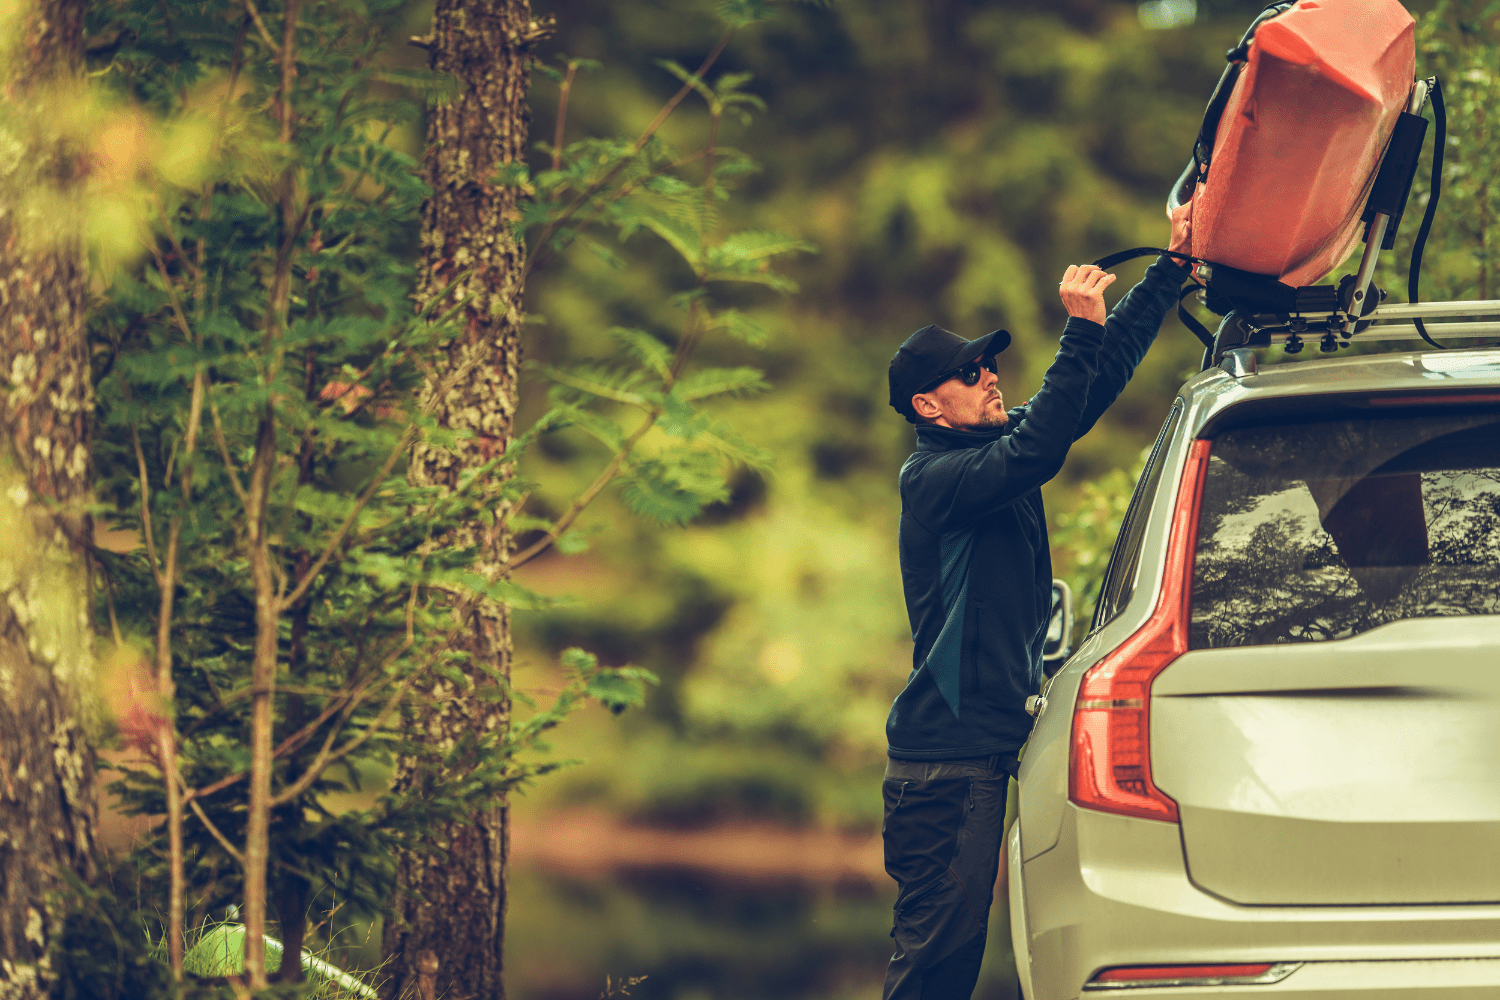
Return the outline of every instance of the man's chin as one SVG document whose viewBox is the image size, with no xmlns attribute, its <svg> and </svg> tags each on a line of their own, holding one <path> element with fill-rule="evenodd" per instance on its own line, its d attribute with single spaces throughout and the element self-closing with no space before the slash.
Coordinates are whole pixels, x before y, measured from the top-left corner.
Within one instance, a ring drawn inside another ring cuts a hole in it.
<svg viewBox="0 0 1500 1000">
<path fill-rule="evenodd" d="M 1002 410 L 997 413 L 984 413 L 974 422 L 965 426 L 964 429 L 974 431 L 990 430 L 1005 426 L 1008 422 L 1008 414 Z"/>
</svg>

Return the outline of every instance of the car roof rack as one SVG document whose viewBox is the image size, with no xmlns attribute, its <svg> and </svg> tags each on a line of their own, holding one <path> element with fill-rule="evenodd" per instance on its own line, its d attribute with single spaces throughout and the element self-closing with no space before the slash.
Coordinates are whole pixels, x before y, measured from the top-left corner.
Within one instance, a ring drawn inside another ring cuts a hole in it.
<svg viewBox="0 0 1500 1000">
<path fill-rule="evenodd" d="M 1404 303 L 1383 305 L 1367 316 L 1346 338 L 1351 342 L 1422 340 L 1421 332 L 1413 321 L 1420 318 L 1431 338 L 1453 340 L 1500 339 L 1500 300 L 1427 301 L 1414 305 Z M 1289 331 L 1277 331 L 1270 334 L 1272 343 L 1286 343 L 1292 335 Z"/>
<path fill-rule="evenodd" d="M 1452 341 L 1492 340 L 1500 346 L 1500 300 L 1457 300 L 1383 305 L 1364 316 L 1349 333 L 1338 334 L 1338 327 L 1345 317 L 1337 312 L 1329 314 L 1257 315 L 1240 317 L 1232 313 L 1226 324 L 1239 327 L 1231 336 L 1234 342 L 1217 354 L 1221 361 L 1242 348 L 1263 348 L 1280 345 L 1289 354 L 1299 353 L 1310 343 L 1317 343 L 1323 354 L 1331 354 L 1356 342 L 1427 341 L 1439 347 L 1453 346 Z M 1449 341 L 1448 345 L 1436 343 L 1438 339 Z"/>
</svg>

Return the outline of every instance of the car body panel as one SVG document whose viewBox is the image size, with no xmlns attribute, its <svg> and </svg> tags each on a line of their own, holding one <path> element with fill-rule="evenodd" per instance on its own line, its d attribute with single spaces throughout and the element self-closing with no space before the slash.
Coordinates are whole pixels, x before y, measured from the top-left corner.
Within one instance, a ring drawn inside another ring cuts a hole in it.
<svg viewBox="0 0 1500 1000">
<path fill-rule="evenodd" d="M 1030 935 L 1027 921 L 1023 879 L 1021 873 L 1022 828 L 1020 822 L 1015 821 L 1006 837 L 1006 878 L 1010 919 L 1011 942 L 1018 982 L 1023 994 L 1029 997 L 1033 995 L 1030 967 Z"/>
<path fill-rule="evenodd" d="M 1239 996 L 1267 997 L 1276 1000 L 1417 1000 L 1440 997 L 1444 1000 L 1490 1000 L 1500 994 L 1500 959 L 1452 959 L 1430 960 L 1349 962 L 1315 962 L 1303 964 L 1284 980 L 1269 985 L 1203 987 L 1139 988 L 1085 991 L 1084 996 L 1100 1000 L 1113 996 L 1128 1000 L 1193 1000 Z"/>
<path fill-rule="evenodd" d="M 1161 593 L 1171 509 L 1192 440 L 1220 425 L 1232 407 L 1269 400 L 1295 408 L 1295 397 L 1500 387 L 1500 349 L 1482 349 L 1320 359 L 1263 368 L 1238 379 L 1216 367 L 1183 385 L 1184 415 L 1170 443 L 1145 532 L 1134 591 L 1114 618 L 1097 626 L 1044 688 L 1047 700 L 1020 763 L 1019 818 L 1009 853 L 1013 934 L 1027 970 L 1022 986 L 1029 1000 L 1094 997 L 1119 991 L 1082 988 L 1099 970 L 1117 965 L 1253 962 L 1307 962 L 1283 981 L 1266 985 L 1127 989 L 1131 998 L 1260 995 L 1330 998 L 1426 995 L 1454 998 L 1500 997 L 1500 905 L 1481 902 L 1430 904 L 1432 876 L 1408 878 L 1398 892 L 1357 905 L 1293 902 L 1284 878 L 1272 894 L 1258 896 L 1245 864 L 1213 893 L 1194 880 L 1203 875 L 1183 841 L 1213 799 L 1255 775 L 1254 766 L 1217 754 L 1210 769 L 1197 760 L 1206 737 L 1190 735 L 1193 713 L 1244 722 L 1245 706 L 1273 700 L 1250 692 L 1327 690 L 1351 683 L 1329 666 L 1316 682 L 1300 657 L 1359 658 L 1362 687 L 1425 688 L 1422 713 L 1440 702 L 1456 712 L 1454 727 L 1429 739 L 1489 737 L 1476 745 L 1500 747 L 1500 727 L 1492 721 L 1495 699 L 1478 666 L 1486 657 L 1500 666 L 1500 639 L 1492 639 L 1496 618 L 1449 618 L 1395 623 L 1350 639 L 1283 647 L 1249 647 L 1188 653 L 1166 669 L 1152 688 L 1153 772 L 1162 790 L 1182 795 L 1183 825 L 1081 809 L 1067 800 L 1072 718 L 1081 677 L 1149 619 Z M 1362 745 L 1372 764 L 1389 769 L 1383 814 L 1366 809 L 1362 822 L 1396 822 L 1402 796 L 1419 782 L 1415 772 L 1439 751 L 1422 744 L 1404 764 L 1399 751 L 1420 727 L 1387 719 L 1384 747 L 1368 736 L 1373 721 L 1351 709 L 1344 719 L 1322 719 L 1306 739 L 1323 757 L 1308 779 L 1324 790 L 1315 810 L 1302 803 L 1306 819 L 1332 825 L 1338 777 L 1356 774 Z M 1460 789 L 1421 789 L 1415 809 L 1424 812 L 1449 799 L 1445 822 L 1489 824 L 1493 790 L 1459 809 Z M 1472 747 L 1455 755 L 1453 778 L 1466 790 L 1485 782 L 1498 789 L 1491 760 L 1480 761 Z M 1279 726 L 1305 723 L 1294 695 L 1278 695 L 1270 721 L 1251 719 L 1248 747 Z M 1246 655 L 1247 677 L 1195 666 L 1193 658 Z M 1500 849 L 1475 852 L 1470 829 L 1458 833 L 1462 864 L 1496 864 Z M 1443 662 L 1402 663 L 1421 658 L 1410 647 L 1429 642 L 1444 648 Z M 1353 731 L 1352 744 L 1330 747 L 1331 733 Z M 1248 903 L 1225 898 L 1225 885 L 1246 898 Z"/>
<path fill-rule="evenodd" d="M 1151 740 L 1156 785 L 1178 802 L 1188 868 L 1196 885 L 1227 899 L 1250 904 L 1405 904 L 1500 901 L 1500 661 L 1500 615 L 1401 621 L 1340 641 L 1192 651 L 1170 664 L 1153 685 Z"/>
<path fill-rule="evenodd" d="M 1352 962 L 1500 958 L 1500 905 L 1270 907 L 1237 905 L 1201 890 L 1188 876 L 1177 825 L 1086 810 L 1067 805 L 1057 848 L 1021 865 L 1029 946 L 1030 1000 L 1071 1000 L 1081 995 L 1084 984 L 1102 969 L 1128 965 L 1232 962 Z M 1258 994 L 1272 986 L 1219 987 L 1216 996 Z M 1178 998 L 1199 995 L 1178 987 L 1169 994 Z M 1090 997 L 1113 991 L 1087 991 Z"/>
</svg>

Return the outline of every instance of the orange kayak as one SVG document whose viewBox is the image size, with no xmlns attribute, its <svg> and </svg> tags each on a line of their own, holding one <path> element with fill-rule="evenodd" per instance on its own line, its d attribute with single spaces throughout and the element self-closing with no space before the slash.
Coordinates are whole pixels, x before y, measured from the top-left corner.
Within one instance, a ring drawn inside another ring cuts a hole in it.
<svg viewBox="0 0 1500 1000">
<path fill-rule="evenodd" d="M 1290 286 L 1311 285 L 1345 262 L 1363 235 L 1361 214 L 1383 152 L 1411 91 L 1415 69 L 1414 21 L 1399 0 L 1301 0 L 1285 12 L 1259 24 L 1215 134 L 1210 163 L 1193 196 L 1193 255 L 1212 262 L 1276 278 Z"/>
</svg>

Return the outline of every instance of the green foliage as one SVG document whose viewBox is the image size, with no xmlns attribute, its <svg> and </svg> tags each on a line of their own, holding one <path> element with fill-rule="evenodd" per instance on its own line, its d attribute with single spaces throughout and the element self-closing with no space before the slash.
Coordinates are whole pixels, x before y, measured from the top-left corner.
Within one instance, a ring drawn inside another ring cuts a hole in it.
<svg viewBox="0 0 1500 1000">
<path fill-rule="evenodd" d="M 239 897 L 241 874 L 228 845 L 245 844 L 245 795 L 258 592 L 252 578 L 254 465 L 267 462 L 266 504 L 275 600 L 285 603 L 278 643 L 277 751 L 271 897 L 336 884 L 361 907 L 378 907 L 389 889 L 388 858 L 397 843 L 417 842 L 433 816 L 524 779 L 499 747 L 479 747 L 467 790 L 436 805 L 410 798 L 337 814 L 322 803 L 329 794 L 358 792 L 368 769 L 385 765 L 397 736 L 388 725 L 418 680 L 452 666 L 448 594 L 484 589 L 472 546 L 431 547 L 508 494 L 488 468 L 451 496 L 411 487 L 398 467 L 412 441 L 434 428 L 410 396 L 430 358 L 452 332 L 448 322 L 412 311 L 408 246 L 426 190 L 413 174 L 414 161 L 385 139 L 420 112 L 416 104 L 385 99 L 376 84 L 392 8 L 327 2 L 303 9 L 291 142 L 282 146 L 262 109 L 279 107 L 279 76 L 257 33 L 241 31 L 237 7 L 214 2 L 163 7 L 148 1 L 95 12 L 127 37 L 102 78 L 126 100 L 150 107 L 165 121 L 211 112 L 226 123 L 193 186 L 153 176 L 148 195 L 160 228 L 146 261 L 117 273 L 91 324 L 101 358 L 94 460 L 111 519 L 147 542 L 133 553 L 101 555 L 122 633 L 143 639 L 157 632 L 170 533 L 180 531 L 172 637 L 182 778 L 202 809 L 187 825 L 190 906 L 207 913 Z M 127 764 L 113 790 L 128 813 L 159 815 L 165 811 L 159 770 Z M 141 859 L 148 878 L 166 879 L 158 846 L 147 842 Z"/>
<path fill-rule="evenodd" d="M 1050 537 L 1054 556 L 1054 574 L 1067 582 L 1074 595 L 1075 630 L 1081 635 L 1087 631 L 1100 591 L 1103 573 L 1111 554 L 1137 480 L 1143 469 L 1149 449 L 1128 469 L 1114 469 L 1102 476 L 1082 484 L 1071 507 L 1054 518 Z"/>
<path fill-rule="evenodd" d="M 1500 205 L 1500 14 L 1488 0 L 1438 0 L 1431 10 L 1417 16 L 1418 76 L 1438 76 L 1443 87 L 1449 124 L 1440 201 L 1422 264 L 1420 296 L 1423 300 L 1500 298 L 1500 259 L 1492 234 Z M 1397 302 L 1405 298 L 1410 258 L 1422 214 L 1430 197 L 1433 139 L 1427 139 L 1394 253 L 1386 253 L 1376 280 Z"/>
<path fill-rule="evenodd" d="M 897 472 L 912 446 L 911 428 L 886 406 L 886 365 L 902 338 L 931 321 L 971 338 L 1002 326 L 1014 336 L 1000 378 L 1008 401 L 1025 401 L 1052 359 L 1064 316 L 1052 289 L 1067 264 L 1166 239 L 1165 193 L 1184 163 L 1226 51 L 1260 7 L 1235 9 L 1176 32 L 1143 31 L 1131 3 L 932 5 L 853 0 L 824 7 L 796 7 L 730 42 L 724 58 L 733 74 L 755 74 L 732 91 L 761 98 L 771 113 L 744 104 L 748 125 L 725 111 L 722 143 L 752 153 L 760 171 L 736 178 L 744 197 L 715 205 L 724 233 L 794 233 L 821 248 L 775 267 L 801 291 L 782 301 L 764 287 L 717 290 L 715 342 L 703 345 L 705 369 L 762 368 L 775 393 L 716 397 L 719 414 L 776 459 L 774 477 L 748 463 L 683 531 L 664 534 L 643 526 L 599 535 L 586 556 L 588 604 L 549 609 L 519 624 L 527 655 L 544 664 L 573 643 L 615 652 L 660 674 L 633 750 L 557 736 L 565 752 L 609 763 L 607 783 L 573 771 L 537 796 L 590 795 L 646 815 L 656 799 L 674 816 L 689 808 L 692 790 L 623 774 L 674 754 L 727 760 L 743 746 L 796 757 L 810 805 L 798 814 L 810 822 L 871 820 L 855 783 L 884 758 L 884 718 L 913 666 L 896 556 Z M 670 187 L 619 215 L 633 243 L 650 234 L 669 248 L 614 268 L 583 251 L 531 279 L 531 307 L 550 319 L 527 333 L 538 382 L 579 356 L 602 358 L 623 348 L 610 327 L 645 331 L 660 344 L 691 303 L 688 274 L 704 260 L 690 223 L 699 201 Z M 1184 374 L 1196 370 L 1202 347 L 1171 317 L 1131 386 L 1046 491 L 1058 571 L 1088 604 L 1131 490 L 1130 465 L 1157 429 Z M 560 0 L 545 8 L 559 18 L 558 48 L 599 58 L 605 67 L 572 95 L 568 119 L 587 135 L 634 131 L 697 67 L 692 59 L 722 28 L 694 5 Z M 525 458 L 534 509 L 562 510 L 612 452 L 608 442 L 576 426 Z M 679 151 L 712 126 L 711 75 L 653 139 Z M 710 762 L 692 769 L 705 803 L 720 801 L 727 780 Z M 587 518 L 619 527 L 636 494 L 610 497 Z M 561 570 L 533 578 L 552 593 L 580 589 Z M 663 73 L 634 54 L 669 53 L 676 62 Z M 537 90 L 538 120 L 554 114 L 552 90 Z M 1125 266 L 1113 294 L 1123 294 L 1145 263 Z M 762 243 L 749 234 L 736 250 L 751 259 Z"/>
<path fill-rule="evenodd" d="M 575 555 L 585 548 L 568 530 L 577 514 L 605 485 L 618 481 L 620 498 L 630 512 L 661 525 L 686 525 L 708 506 L 729 499 L 727 476 L 737 467 L 766 471 L 770 456 L 700 409 L 704 401 L 759 392 L 768 387 L 760 370 L 746 366 L 689 368 L 703 337 L 720 332 L 750 342 L 761 338 L 760 329 L 731 304 L 739 286 L 763 286 L 781 292 L 795 291 L 796 283 L 771 268 L 779 258 L 815 249 L 807 241 L 772 231 L 725 231 L 719 210 L 735 183 L 758 168 L 744 153 L 718 144 L 721 125 L 726 113 L 748 125 L 749 109 L 764 110 L 764 101 L 743 89 L 752 79 L 746 72 L 699 77 L 672 60 L 657 60 L 683 87 L 636 142 L 590 138 L 558 148 L 542 144 L 552 155 L 549 169 L 536 173 L 514 164 L 502 176 L 529 194 L 514 229 L 530 241 L 528 269 L 581 243 L 613 269 L 623 266 L 619 253 L 585 233 L 590 226 L 613 226 L 622 245 L 639 244 L 639 234 L 652 234 L 673 257 L 666 270 L 685 270 L 692 278 L 664 296 L 682 313 L 680 333 L 620 325 L 608 328 L 614 356 L 564 365 L 528 362 L 528 369 L 549 381 L 558 429 L 576 427 L 605 448 L 610 457 L 596 480 L 514 562 L 522 566 L 554 542 L 568 537 L 567 550 Z M 654 133 L 678 100 L 694 93 L 703 100 L 708 115 L 706 142 L 700 151 L 682 156 Z M 559 56 L 569 73 L 544 73 L 561 86 L 555 135 L 564 134 L 575 74 L 585 61 Z M 769 15 L 769 5 L 747 4 L 724 13 L 732 30 Z"/>
<path fill-rule="evenodd" d="M 455 329 L 451 317 L 413 310 L 411 260 L 425 188 L 396 138 L 421 116 L 419 98 L 442 99 L 446 80 L 393 64 L 387 46 L 405 14 L 395 4 L 337 0 L 304 4 L 296 31 L 296 88 L 286 96 L 271 36 L 251 27 L 240 5 L 218 0 L 166 6 L 145 0 L 91 9 L 90 33 L 122 39 L 95 78 L 121 105 L 148 109 L 160 129 L 204 121 L 209 137 L 191 171 L 171 170 L 162 159 L 139 163 L 143 222 L 154 230 L 145 257 L 117 268 L 90 319 L 98 366 L 94 460 L 104 514 L 144 543 L 129 553 L 98 552 L 109 602 L 101 615 L 126 643 L 150 650 L 162 628 L 170 637 L 179 778 L 192 809 L 185 824 L 187 903 L 195 924 L 242 895 L 254 661 L 266 603 L 276 608 L 270 895 L 285 926 L 306 920 L 303 901 L 334 885 L 356 911 L 380 911 L 392 886 L 391 859 L 399 848 L 427 850 L 430 825 L 465 815 L 558 765 L 538 758 L 540 736 L 589 699 L 618 712 L 640 701 L 650 673 L 570 652 L 563 659 L 568 679 L 556 700 L 510 728 L 444 747 L 404 737 L 397 724 L 422 687 L 438 676 L 467 685 L 453 641 L 455 600 L 482 594 L 520 609 L 548 603 L 520 586 L 482 574 L 472 526 L 519 502 L 529 485 L 508 472 L 538 436 L 568 425 L 590 426 L 607 438 L 607 418 L 591 409 L 593 383 L 537 420 L 483 467 L 467 470 L 456 491 L 412 486 L 404 459 L 415 441 L 448 442 L 416 393 Z M 656 498 L 642 509 L 672 520 L 722 494 L 721 452 L 703 443 L 689 453 L 663 448 L 619 466 L 631 484 Z M 748 377 L 701 380 L 697 397 L 672 397 L 673 370 L 600 374 L 680 434 L 706 420 L 691 402 L 755 385 Z M 166 796 L 152 733 L 125 732 L 127 743 L 148 756 L 127 761 L 111 790 L 127 814 L 163 815 Z M 148 897 L 164 890 L 168 877 L 162 825 L 136 851 Z M 379 777 L 399 753 L 422 769 L 409 792 L 377 796 Z M 584 144 L 628 162 L 628 143 Z M 270 579 L 257 584 L 254 568 L 264 550 Z M 492 698 L 510 697 L 504 678 L 496 677 Z M 284 12 L 272 5 L 260 12 L 276 26 Z"/>
<path fill-rule="evenodd" d="M 138 914 L 106 889 L 92 889 L 75 881 L 66 897 L 67 906 L 60 934 L 55 935 L 51 962 L 58 975 L 50 993 L 51 1000 L 169 1000 L 174 994 L 171 972 L 155 951 Z"/>
<path fill-rule="evenodd" d="M 767 452 L 744 441 L 710 407 L 766 388 L 761 372 L 743 364 L 696 366 L 694 350 L 717 334 L 754 341 L 760 334 L 735 288 L 793 288 L 770 264 L 809 245 L 793 237 L 723 226 L 720 207 L 754 164 L 717 142 L 719 119 L 761 109 L 742 72 L 688 78 L 682 95 L 701 94 L 712 120 L 701 151 L 682 157 L 649 130 L 636 141 L 592 137 L 553 151 L 549 170 L 516 165 L 496 179 L 529 193 L 515 227 L 531 243 L 525 270 L 578 244 L 619 265 L 666 249 L 688 275 L 670 293 L 683 319 L 676 335 L 655 324 L 612 324 L 613 351 L 597 362 L 568 358 L 532 369 L 552 380 L 551 404 L 484 466 L 465 470 L 456 490 L 415 487 L 404 471 L 413 444 L 449 445 L 455 434 L 436 426 L 420 389 L 456 330 L 453 315 L 413 309 L 411 264 L 425 189 L 406 141 L 425 101 L 446 100 L 452 81 L 400 63 L 389 47 L 406 14 L 397 3 L 327 0 L 303 5 L 293 36 L 297 68 L 289 94 L 280 65 L 283 7 L 263 6 L 254 19 L 226 0 L 167 5 L 134 1 L 91 11 L 90 33 L 120 39 L 94 78 L 123 107 L 143 108 L 163 135 L 189 121 L 205 136 L 186 168 L 178 148 L 134 164 L 147 254 L 118 262 L 92 315 L 98 409 L 94 459 L 105 516 L 144 543 L 128 552 L 99 552 L 108 619 L 119 643 L 148 651 L 167 634 L 175 691 L 164 720 L 121 735 L 139 753 L 110 788 L 127 814 L 160 815 L 167 810 L 156 724 L 175 729 L 177 781 L 191 809 L 185 822 L 188 924 L 213 928 L 210 916 L 242 897 L 255 668 L 266 636 L 275 644 L 269 893 L 289 940 L 302 937 L 308 900 L 332 886 L 356 913 L 378 913 L 394 883 L 390 860 L 400 849 L 429 850 L 428 828 L 464 816 L 557 767 L 543 738 L 571 713 L 594 701 L 616 714 L 642 703 L 651 671 L 607 665 L 578 647 L 559 652 L 563 684 L 540 708 L 498 676 L 474 697 L 519 700 L 533 710 L 507 727 L 436 746 L 400 731 L 402 712 L 439 678 L 464 688 L 489 671 L 453 649 L 456 603 L 482 595 L 521 611 L 557 603 L 483 570 L 474 526 L 519 506 L 538 485 L 514 473 L 529 447 L 574 428 L 605 449 L 604 468 L 559 517 L 513 514 L 523 563 L 552 546 L 577 555 L 599 528 L 571 523 L 612 482 L 628 507 L 655 523 L 684 524 L 731 495 L 726 480 L 738 467 L 766 468 Z M 160 825 L 134 852 L 146 898 L 158 898 L 170 878 Z M 397 755 L 417 763 L 409 788 L 380 795 L 381 778 Z M 760 19 L 769 8 L 755 3 L 725 15 L 736 25 Z M 564 58 L 563 88 L 593 61 Z M 614 248 L 592 231 L 615 230 Z"/>
</svg>

